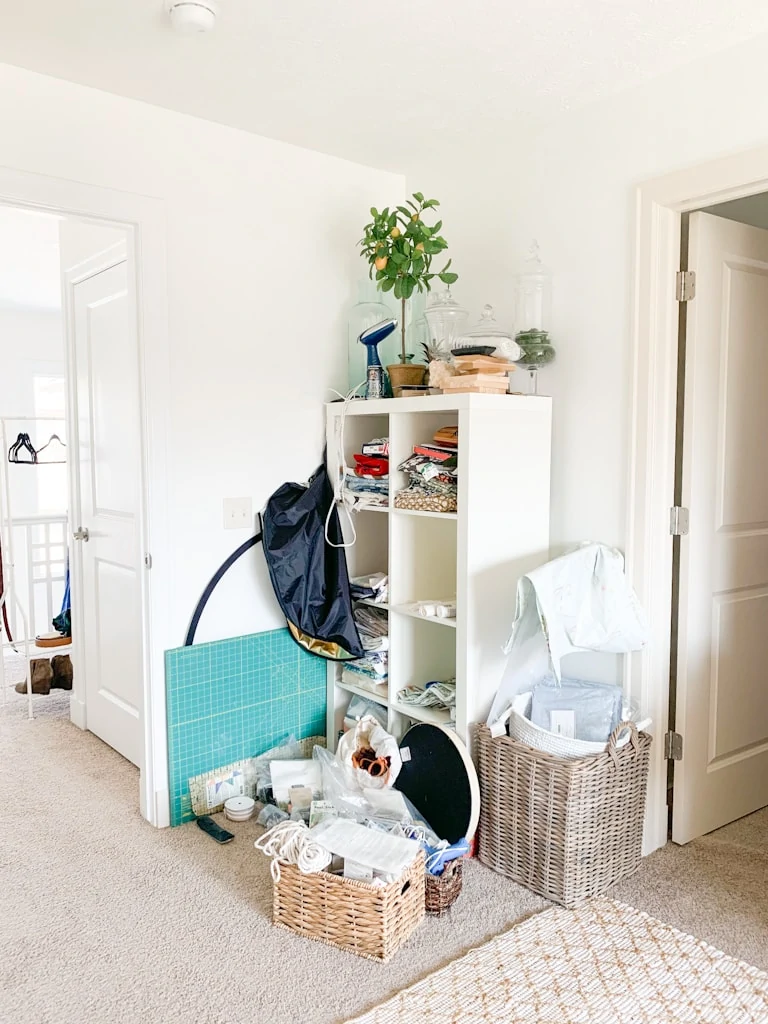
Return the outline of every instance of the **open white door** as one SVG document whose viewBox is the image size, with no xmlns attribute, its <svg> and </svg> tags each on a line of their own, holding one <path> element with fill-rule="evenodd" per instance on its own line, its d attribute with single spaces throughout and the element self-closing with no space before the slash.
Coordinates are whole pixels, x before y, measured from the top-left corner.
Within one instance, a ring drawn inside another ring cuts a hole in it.
<svg viewBox="0 0 768 1024">
<path fill-rule="evenodd" d="M 675 764 L 672 838 L 682 844 L 768 804 L 768 399 L 768 232 L 698 212 L 690 216 L 689 267 L 696 272 L 696 295 L 687 308 L 683 460 L 683 503 L 690 511 L 690 535 L 681 537 L 676 729 L 683 737 L 683 759 Z"/>
<path fill-rule="evenodd" d="M 83 620 L 75 634 L 82 646 L 75 651 L 76 674 L 84 678 L 86 727 L 136 765 L 140 765 L 142 736 L 143 662 L 140 531 L 141 513 L 141 459 L 139 378 L 136 300 L 123 244 L 65 272 L 71 357 L 74 362 L 76 415 L 79 450 L 79 515 L 76 519 L 73 582 L 83 592 L 74 595 L 73 620 L 79 607 Z"/>
</svg>

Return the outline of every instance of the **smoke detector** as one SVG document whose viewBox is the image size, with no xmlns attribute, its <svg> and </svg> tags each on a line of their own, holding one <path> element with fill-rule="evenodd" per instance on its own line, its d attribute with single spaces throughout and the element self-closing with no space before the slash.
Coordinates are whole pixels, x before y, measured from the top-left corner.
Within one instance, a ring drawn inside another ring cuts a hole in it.
<svg viewBox="0 0 768 1024">
<path fill-rule="evenodd" d="M 214 28 L 217 14 L 217 6 L 214 0 L 169 0 L 168 9 L 171 24 L 175 31 L 184 34 L 191 34 L 209 32 Z"/>
</svg>

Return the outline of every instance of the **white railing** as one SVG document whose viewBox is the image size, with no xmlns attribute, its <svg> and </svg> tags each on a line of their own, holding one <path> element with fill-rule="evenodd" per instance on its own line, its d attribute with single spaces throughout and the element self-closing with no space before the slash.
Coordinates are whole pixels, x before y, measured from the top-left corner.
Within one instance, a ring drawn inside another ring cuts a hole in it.
<svg viewBox="0 0 768 1024">
<path fill-rule="evenodd" d="M 14 583 L 17 595 L 24 606 L 32 641 L 38 634 L 52 631 L 52 620 L 60 611 L 66 575 L 67 545 L 67 515 L 33 515 L 11 518 L 7 526 L 13 531 L 14 573 Z M 15 639 L 22 637 L 15 615 L 16 608 L 10 614 L 11 630 Z"/>
<path fill-rule="evenodd" d="M 52 620 L 60 611 L 66 578 L 68 517 L 62 514 L 15 517 L 5 522 L 6 540 L 10 538 L 14 561 L 5 565 L 6 577 L 11 576 L 13 583 L 0 597 L 0 616 L 4 604 L 7 611 L 12 641 L 7 636 L 0 617 L 0 684 L 2 688 L 2 704 L 6 703 L 5 651 L 11 649 L 23 655 L 27 669 L 28 699 L 28 715 L 32 718 L 31 663 L 35 651 L 34 642 L 36 636 L 52 630 Z"/>
</svg>

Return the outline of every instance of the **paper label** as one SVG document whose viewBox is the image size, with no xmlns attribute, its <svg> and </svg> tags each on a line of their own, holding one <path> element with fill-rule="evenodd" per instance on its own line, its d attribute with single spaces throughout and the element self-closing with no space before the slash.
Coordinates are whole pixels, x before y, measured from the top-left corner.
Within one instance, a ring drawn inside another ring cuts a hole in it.
<svg viewBox="0 0 768 1024">
<path fill-rule="evenodd" d="M 575 711 L 562 709 L 561 710 L 550 710 L 550 731 L 558 735 L 571 739 L 575 738 Z"/>
<path fill-rule="evenodd" d="M 347 858 L 344 862 L 344 877 L 355 880 L 371 882 L 373 879 L 373 869 Z"/>
<path fill-rule="evenodd" d="M 410 748 L 406 746 L 400 748 L 400 754 L 402 762 L 405 763 L 409 762 L 411 759 Z"/>
<path fill-rule="evenodd" d="M 245 790 L 245 776 L 243 772 L 235 770 L 229 776 L 210 779 L 206 784 L 206 802 L 208 809 L 212 808 L 221 804 L 231 797 L 243 795 Z"/>
<path fill-rule="evenodd" d="M 338 817 L 338 811 L 332 802 L 323 800 L 313 800 L 310 809 L 310 814 L 309 827 L 312 828 L 324 820 Z"/>
</svg>

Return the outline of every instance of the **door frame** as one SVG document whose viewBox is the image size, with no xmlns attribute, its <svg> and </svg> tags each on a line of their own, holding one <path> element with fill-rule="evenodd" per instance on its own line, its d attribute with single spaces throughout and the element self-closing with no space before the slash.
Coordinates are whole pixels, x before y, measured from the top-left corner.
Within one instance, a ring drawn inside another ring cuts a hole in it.
<svg viewBox="0 0 768 1024">
<path fill-rule="evenodd" d="M 681 214 L 768 190 L 768 145 L 666 175 L 640 184 L 636 190 L 632 317 L 631 416 L 626 568 L 649 619 L 649 642 L 645 650 L 627 656 L 626 686 L 652 720 L 656 742 L 652 744 L 643 848 L 644 855 L 666 844 L 668 827 L 666 766 L 663 738 L 668 728 L 672 590 L 672 541 L 669 531 L 669 510 L 674 504 L 674 490 L 678 370 L 678 307 L 675 276 L 680 267 Z"/>
<path fill-rule="evenodd" d="M 156 828 L 171 824 L 167 754 L 164 651 L 172 646 L 170 628 L 171 578 L 167 474 L 168 400 L 171 379 L 166 268 L 166 206 L 161 199 L 0 167 L 0 203 L 120 228 L 126 232 L 129 273 L 133 272 L 137 305 L 139 364 L 142 479 L 141 550 L 152 556 L 151 569 L 141 573 L 142 639 L 144 669 L 141 760 L 139 767 L 140 812 Z M 84 728 L 83 709 L 74 701 L 72 721 Z"/>
</svg>

